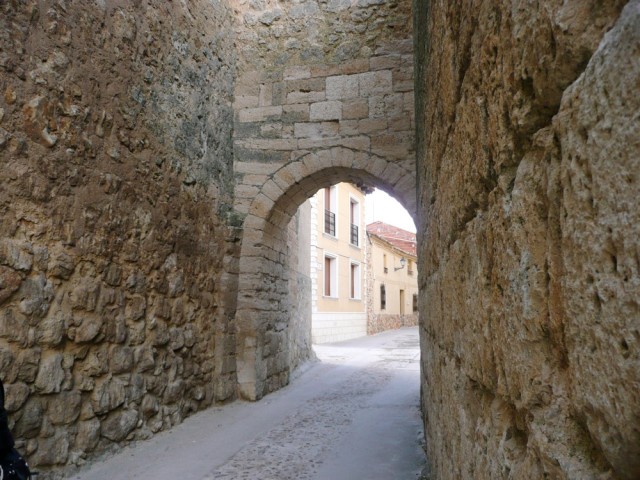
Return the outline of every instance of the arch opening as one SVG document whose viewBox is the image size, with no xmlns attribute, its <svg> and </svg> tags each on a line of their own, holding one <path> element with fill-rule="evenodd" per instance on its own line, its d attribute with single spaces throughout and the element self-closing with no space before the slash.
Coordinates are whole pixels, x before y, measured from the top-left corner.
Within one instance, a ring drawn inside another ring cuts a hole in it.
<svg viewBox="0 0 640 480">
<path fill-rule="evenodd" d="M 236 313 L 236 338 L 238 395 L 245 399 L 256 400 L 288 383 L 290 373 L 302 356 L 311 353 L 310 322 L 308 335 L 298 335 L 294 315 L 310 315 L 310 309 L 302 313 L 295 299 L 301 285 L 297 280 L 296 264 L 299 237 L 294 220 L 300 206 L 321 188 L 344 182 L 356 185 L 370 185 L 385 191 L 395 197 L 411 215 L 415 216 L 415 174 L 387 160 L 369 155 L 356 155 L 348 149 L 337 148 L 327 151 L 313 152 L 279 169 L 264 184 L 249 206 L 244 225 L 238 275 L 238 295 Z"/>
</svg>

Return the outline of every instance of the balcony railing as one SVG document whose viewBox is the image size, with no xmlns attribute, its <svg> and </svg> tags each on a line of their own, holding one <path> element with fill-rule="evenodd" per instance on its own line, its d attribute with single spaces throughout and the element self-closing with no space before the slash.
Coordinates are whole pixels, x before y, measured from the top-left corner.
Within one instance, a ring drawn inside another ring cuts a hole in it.
<svg viewBox="0 0 640 480">
<path fill-rule="evenodd" d="M 335 213 L 330 211 L 331 210 L 325 210 L 325 230 L 324 228 L 325 233 L 329 234 L 333 236 L 336 236 L 335 218 Z"/>
<path fill-rule="evenodd" d="M 353 224 L 351 224 L 350 237 L 350 243 L 355 246 L 359 246 L 359 230 L 357 225 Z"/>
</svg>

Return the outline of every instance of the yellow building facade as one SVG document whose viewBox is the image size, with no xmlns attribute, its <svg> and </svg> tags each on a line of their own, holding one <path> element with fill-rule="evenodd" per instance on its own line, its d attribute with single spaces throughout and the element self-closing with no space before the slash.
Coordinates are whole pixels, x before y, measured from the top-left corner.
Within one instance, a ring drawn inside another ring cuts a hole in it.
<svg viewBox="0 0 640 480">
<path fill-rule="evenodd" d="M 382 222 L 375 222 L 367 226 L 367 256 L 368 272 L 366 281 L 367 287 L 367 334 L 373 334 L 390 329 L 418 325 L 418 295 L 416 243 L 416 238 L 415 234 Z"/>
<path fill-rule="evenodd" d="M 312 343 L 325 343 L 359 337 L 367 334 L 366 293 L 365 285 L 366 271 L 366 233 L 364 219 L 364 191 L 350 183 L 342 183 L 319 190 L 311 199 L 311 246 L 312 314 Z"/>
</svg>

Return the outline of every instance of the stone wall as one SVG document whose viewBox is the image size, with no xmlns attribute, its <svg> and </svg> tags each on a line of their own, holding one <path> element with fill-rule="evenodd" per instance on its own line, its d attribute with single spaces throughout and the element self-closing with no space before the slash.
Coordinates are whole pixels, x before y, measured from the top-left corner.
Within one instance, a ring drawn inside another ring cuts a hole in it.
<svg viewBox="0 0 640 480">
<path fill-rule="evenodd" d="M 244 398 L 255 399 L 286 384 L 290 371 L 286 358 L 292 338 L 283 326 L 290 319 L 297 300 L 291 297 L 292 288 L 278 281 L 291 270 L 291 248 L 286 242 L 288 226 L 298 207 L 320 188 L 344 181 L 378 186 L 396 195 L 409 211 L 415 211 L 415 184 L 413 66 L 411 31 L 411 5 L 409 1 L 351 0 L 311 0 L 288 2 L 252 0 L 235 3 L 239 49 L 238 70 L 234 102 L 234 170 L 237 183 L 234 212 L 243 222 L 242 253 L 239 266 L 239 296 L 236 314 L 239 392 Z"/>
<path fill-rule="evenodd" d="M 377 314 L 369 312 L 367 319 L 367 335 L 373 335 L 387 330 L 396 329 L 404 327 L 418 326 L 418 314 L 406 314 L 402 315 L 398 314 Z"/>
<path fill-rule="evenodd" d="M 291 273 L 289 279 L 289 295 L 293 302 L 291 314 L 288 323 L 288 341 L 289 367 L 292 371 L 314 355 L 311 345 L 312 341 L 311 327 L 312 323 L 311 295 L 310 256 L 311 232 L 310 228 L 311 218 L 311 205 L 308 200 L 298 210 L 296 215 L 289 225 L 289 245 Z"/>
<path fill-rule="evenodd" d="M 415 2 L 419 201 L 420 297 L 424 413 L 428 453 L 435 479 L 640 478 L 640 269 L 638 246 L 640 235 L 640 98 L 637 94 L 640 75 L 640 1 L 597 1 Z"/>
<path fill-rule="evenodd" d="M 220 285 L 225 255 L 238 257 L 236 231 L 225 226 L 232 201 L 232 101 L 234 66 L 232 15 L 223 2 L 195 1 L 187 3 L 134 1 L 100 2 L 9 1 L 0 3 L 0 329 L 0 372 L 7 389 L 7 406 L 18 446 L 43 479 L 60 477 L 63 466 L 81 465 L 90 455 L 165 430 L 199 408 L 234 397 L 236 385 L 232 320 L 235 285 Z"/>
</svg>

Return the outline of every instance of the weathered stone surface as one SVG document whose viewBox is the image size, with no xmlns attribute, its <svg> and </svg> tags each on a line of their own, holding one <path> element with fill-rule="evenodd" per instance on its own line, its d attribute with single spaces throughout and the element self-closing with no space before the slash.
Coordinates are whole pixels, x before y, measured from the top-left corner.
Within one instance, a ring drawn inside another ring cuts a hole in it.
<svg viewBox="0 0 640 480">
<path fill-rule="evenodd" d="M 99 441 L 101 424 L 97 417 L 89 420 L 80 422 L 78 424 L 78 431 L 75 440 L 76 448 L 80 448 L 86 451 L 91 451 L 95 449 Z"/>
<path fill-rule="evenodd" d="M 101 435 L 110 440 L 115 442 L 123 440 L 136 426 L 138 419 L 138 413 L 134 410 L 120 410 L 110 414 L 102 423 L 101 430 Z"/>
<path fill-rule="evenodd" d="M 638 123 L 630 112 L 639 110 L 638 97 L 628 97 L 638 79 L 638 57 L 631 54 L 640 48 L 638 1 L 600 3 L 565 3 L 541 2 L 539 11 L 527 3 L 457 5 L 416 2 L 416 53 L 419 209 L 422 222 L 419 227 L 423 393 L 428 456 L 436 478 L 634 478 L 638 476 L 638 374 L 637 337 L 637 308 L 628 295 L 639 296 L 639 273 L 628 246 L 638 238 L 638 182 L 628 180 L 628 172 L 638 170 Z M 411 73 L 394 70 L 394 81 Z"/>
<path fill-rule="evenodd" d="M 5 265 L 17 270 L 26 272 L 30 271 L 33 263 L 33 248 L 31 244 L 6 238 L 0 239 L 0 265 Z"/>
<path fill-rule="evenodd" d="M 310 103 L 310 121 L 336 120 L 340 120 L 342 117 L 342 103 L 337 101 L 328 101 L 324 102 Z"/>
<path fill-rule="evenodd" d="M 30 393 L 29 386 L 25 383 L 19 382 L 12 384 L 5 384 L 5 407 L 8 412 L 15 412 L 23 406 Z"/>
<path fill-rule="evenodd" d="M 80 416 L 80 407 L 82 399 L 80 392 L 74 391 L 67 391 L 53 397 L 52 397 L 49 403 L 47 411 L 47 417 L 50 422 L 55 425 L 61 425 L 73 423 Z"/>
<path fill-rule="evenodd" d="M 65 377 L 65 373 L 62 365 L 63 357 L 61 354 L 50 354 L 41 359 L 37 376 L 35 380 L 35 386 L 41 393 L 55 393 L 60 392 L 63 381 Z"/>
<path fill-rule="evenodd" d="M 15 270 L 9 267 L 4 266 L 0 266 L 0 305 L 6 300 L 11 297 L 12 294 L 18 290 L 22 282 L 22 278 L 19 273 Z"/>
<path fill-rule="evenodd" d="M 19 294 L 20 299 L 19 308 L 22 313 L 26 315 L 38 317 L 44 317 L 49 309 L 50 303 L 54 295 L 53 287 L 51 283 L 47 281 L 43 274 L 39 274 L 36 278 L 27 278 L 22 284 Z"/>
<path fill-rule="evenodd" d="M 39 465 L 46 466 L 60 464 L 64 464 L 67 460 L 69 452 L 69 440 L 63 432 L 58 431 L 53 437 L 38 439 L 38 448 L 33 456 L 34 462 Z"/>
<path fill-rule="evenodd" d="M 38 398 L 30 398 L 26 403 L 21 410 L 21 414 L 14 427 L 13 432 L 18 438 L 35 438 L 39 433 L 43 418 L 43 408 L 41 400 Z"/>
<path fill-rule="evenodd" d="M 124 403 L 126 399 L 126 385 L 124 381 L 118 378 L 111 378 L 97 384 L 91 396 L 91 401 L 94 412 L 98 414 L 105 413 L 115 409 Z"/>
</svg>

